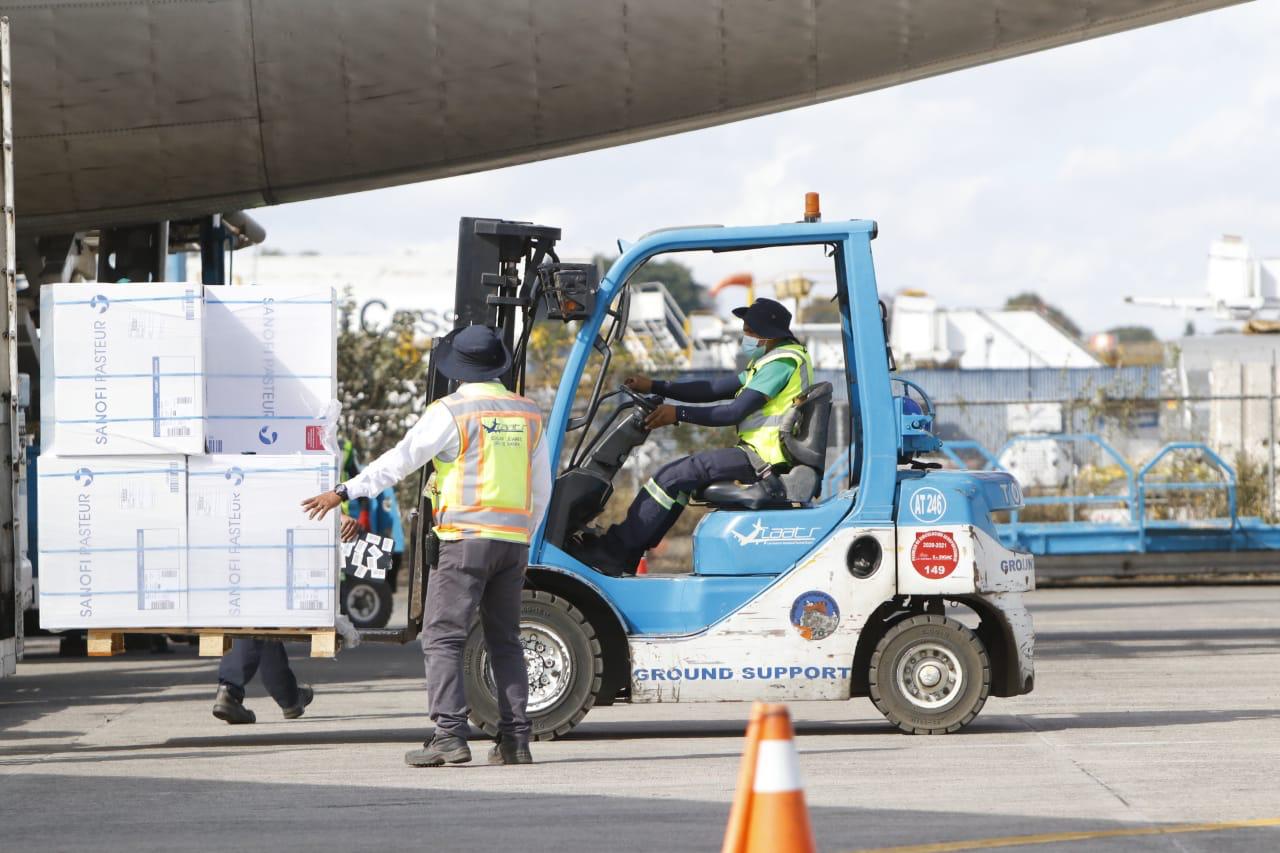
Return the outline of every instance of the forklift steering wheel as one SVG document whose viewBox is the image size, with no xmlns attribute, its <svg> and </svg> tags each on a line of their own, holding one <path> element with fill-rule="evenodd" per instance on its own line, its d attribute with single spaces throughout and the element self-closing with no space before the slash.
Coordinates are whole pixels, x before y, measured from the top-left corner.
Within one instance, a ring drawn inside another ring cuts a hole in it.
<svg viewBox="0 0 1280 853">
<path fill-rule="evenodd" d="M 654 411 L 660 403 L 660 398 L 645 395 L 638 392 L 629 387 L 624 384 L 619 386 L 619 390 L 631 398 L 644 412 L 648 413 Z"/>
</svg>

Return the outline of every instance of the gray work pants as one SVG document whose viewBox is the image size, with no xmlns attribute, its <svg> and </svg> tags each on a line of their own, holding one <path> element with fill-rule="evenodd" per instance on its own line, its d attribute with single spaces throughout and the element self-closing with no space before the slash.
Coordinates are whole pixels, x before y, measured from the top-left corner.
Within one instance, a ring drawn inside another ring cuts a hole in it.
<svg viewBox="0 0 1280 853">
<path fill-rule="evenodd" d="M 441 542 L 437 567 L 431 572 L 427 588 L 422 641 L 431 718 L 439 731 L 465 738 L 469 735 L 468 708 L 464 690 L 463 651 L 469 629 L 478 610 L 496 684 L 501 730 L 507 736 L 522 739 L 529 737 L 530 725 L 526 712 L 528 679 L 519 633 L 521 597 L 529 547 L 516 543 L 477 538 Z"/>
</svg>

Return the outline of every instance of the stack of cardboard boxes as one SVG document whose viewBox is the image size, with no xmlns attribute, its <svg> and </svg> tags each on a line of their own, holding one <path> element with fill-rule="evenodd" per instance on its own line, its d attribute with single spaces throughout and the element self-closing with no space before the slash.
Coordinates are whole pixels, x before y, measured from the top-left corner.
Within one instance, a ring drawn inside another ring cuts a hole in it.
<svg viewBox="0 0 1280 853">
<path fill-rule="evenodd" d="M 330 288 L 208 287 L 191 284 L 61 284 L 44 287 L 41 302 L 41 454 L 37 466 L 41 625 L 52 629 L 154 627 L 330 627 L 334 622 L 337 548 L 336 517 L 311 522 L 298 507 L 303 498 L 333 488 L 338 470 L 333 425 L 336 415 L 336 316 L 334 294 Z"/>
</svg>

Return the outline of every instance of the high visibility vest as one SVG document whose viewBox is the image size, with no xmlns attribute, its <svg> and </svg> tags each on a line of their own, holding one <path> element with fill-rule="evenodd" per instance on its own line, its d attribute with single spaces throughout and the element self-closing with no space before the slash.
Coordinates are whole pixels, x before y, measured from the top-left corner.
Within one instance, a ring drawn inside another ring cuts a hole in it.
<svg viewBox="0 0 1280 853">
<path fill-rule="evenodd" d="M 762 409 L 744 419 L 737 427 L 740 443 L 747 445 L 767 463 L 774 465 L 782 465 L 788 462 L 781 440 L 781 424 L 784 416 L 797 399 L 813 384 L 813 369 L 810 355 L 801 344 L 793 343 L 780 346 L 756 358 L 748 365 L 741 393 L 762 367 L 777 361 L 786 360 L 794 363 L 796 368 L 784 388 L 768 400 Z"/>
<path fill-rule="evenodd" d="M 435 533 L 442 540 L 485 538 L 528 544 L 532 528 L 531 497 L 532 457 L 542 434 L 542 418 L 536 403 L 516 394 L 497 383 L 473 383 L 438 401 L 452 414 L 459 434 L 459 453 L 453 461 L 434 460 L 436 474 L 432 492 L 435 515 Z"/>
</svg>

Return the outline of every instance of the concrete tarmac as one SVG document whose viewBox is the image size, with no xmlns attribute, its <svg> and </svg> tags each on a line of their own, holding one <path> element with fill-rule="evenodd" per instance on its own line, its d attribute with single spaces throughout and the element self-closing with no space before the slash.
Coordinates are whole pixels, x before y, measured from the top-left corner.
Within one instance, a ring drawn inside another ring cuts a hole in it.
<svg viewBox="0 0 1280 853">
<path fill-rule="evenodd" d="M 439 769 L 408 769 L 401 756 L 429 732 L 418 647 L 363 647 L 342 653 L 337 661 L 309 661 L 304 645 L 293 645 L 299 676 L 317 686 L 317 698 L 303 719 L 285 722 L 257 684 L 249 690 L 257 725 L 229 727 L 209 715 L 217 665 L 184 645 L 168 656 L 136 651 L 115 659 L 59 659 L 53 639 L 36 638 L 16 678 L 0 681 L 0 850 L 216 850 L 707 851 L 718 849 L 735 783 L 747 706 L 743 704 L 618 706 L 595 709 L 567 739 L 535 745 L 533 767 L 484 766 L 485 741 L 473 741 L 474 765 Z M 801 769 L 819 848 L 826 851 L 892 848 L 939 851 L 995 846 L 1021 851 L 1280 851 L 1280 586 L 1045 590 L 1031 596 L 1039 636 L 1037 690 L 1028 697 L 992 700 L 968 730 L 942 737 L 910 737 L 892 731 L 868 700 L 793 704 Z"/>
</svg>

